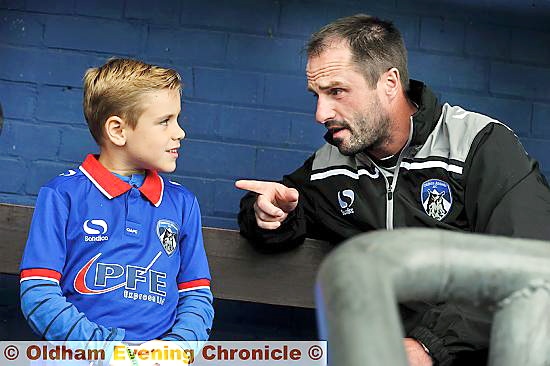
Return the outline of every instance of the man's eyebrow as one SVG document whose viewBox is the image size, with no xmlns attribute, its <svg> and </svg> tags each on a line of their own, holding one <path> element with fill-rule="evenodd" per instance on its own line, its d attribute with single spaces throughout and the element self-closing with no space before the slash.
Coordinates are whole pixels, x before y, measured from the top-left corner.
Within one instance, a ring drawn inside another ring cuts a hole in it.
<svg viewBox="0 0 550 366">
<path fill-rule="evenodd" d="M 317 87 L 321 90 L 325 90 L 344 85 L 339 81 L 332 81 L 325 85 L 320 85 Z M 314 91 L 309 85 L 307 89 L 312 92 L 314 92 Z"/>
</svg>

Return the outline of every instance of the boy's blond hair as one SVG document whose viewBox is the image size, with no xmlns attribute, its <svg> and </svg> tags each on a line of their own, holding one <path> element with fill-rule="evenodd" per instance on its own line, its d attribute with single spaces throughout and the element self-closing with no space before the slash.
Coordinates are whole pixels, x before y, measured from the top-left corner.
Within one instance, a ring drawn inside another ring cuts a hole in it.
<svg viewBox="0 0 550 366">
<path fill-rule="evenodd" d="M 103 66 L 88 69 L 84 76 L 84 89 L 83 108 L 90 132 L 98 144 L 102 145 L 103 130 L 106 120 L 112 116 L 117 116 L 125 120 L 131 128 L 135 128 L 138 120 L 143 111 L 142 95 L 146 93 L 161 90 L 167 88 L 181 93 L 182 85 L 181 77 L 175 70 L 147 64 L 138 60 L 118 58 L 111 58 Z"/>
</svg>

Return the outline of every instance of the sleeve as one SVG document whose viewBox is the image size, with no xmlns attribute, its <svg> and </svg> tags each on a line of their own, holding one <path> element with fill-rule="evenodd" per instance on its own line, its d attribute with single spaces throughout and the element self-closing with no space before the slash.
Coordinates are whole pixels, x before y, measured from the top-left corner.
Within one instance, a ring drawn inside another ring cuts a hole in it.
<svg viewBox="0 0 550 366">
<path fill-rule="evenodd" d="M 306 237 L 317 237 L 318 231 L 313 229 L 316 225 L 316 220 L 314 203 L 307 187 L 314 157 L 313 155 L 298 169 L 289 175 L 285 175 L 280 183 L 286 186 L 297 189 L 299 193 L 299 200 L 296 209 L 290 213 L 287 218 L 278 229 L 272 230 L 268 230 L 258 227 L 255 216 L 254 205 L 258 194 L 251 192 L 248 193 L 241 199 L 238 219 L 241 235 L 249 239 L 254 246 L 258 249 L 265 252 L 278 252 L 290 249 L 302 244 Z"/>
<path fill-rule="evenodd" d="M 474 142 L 475 149 L 466 160 L 465 169 L 465 206 L 468 219 L 474 232 L 515 237 L 546 240 L 550 240 L 550 191 L 546 180 L 539 170 L 538 164 L 533 158 L 529 157 L 513 132 L 503 125 L 497 124 L 492 124 L 481 131 Z"/>
<path fill-rule="evenodd" d="M 537 162 L 529 157 L 513 132 L 504 125 L 493 123 L 483 129 L 474 140 L 465 164 L 465 208 L 470 227 L 473 232 L 514 237 L 549 240 L 550 236 L 550 190 L 545 179 L 540 172 Z M 451 304 L 440 304 L 422 312 L 416 327 L 409 331 L 408 335 L 424 343 L 439 365 L 447 365 L 462 352 L 475 352 L 488 347 L 490 331 L 490 315 L 481 316 L 463 306 L 458 306 Z"/>
<path fill-rule="evenodd" d="M 212 304 L 213 296 L 210 287 L 211 276 L 203 243 L 202 230 L 200 211 L 196 198 L 194 198 L 189 212 L 185 217 L 184 229 L 180 239 L 181 264 L 177 279 L 179 295 L 175 322 L 171 329 L 163 336 L 162 340 L 193 342 L 199 342 L 208 340 L 213 321 L 214 311 Z"/>
<path fill-rule="evenodd" d="M 430 355 L 434 361 L 434 365 L 441 366 L 450 366 L 458 358 L 467 356 L 477 363 L 477 358 L 484 357 L 484 352 L 478 352 L 488 348 L 492 317 L 489 313 L 475 307 L 445 303 L 433 305 L 424 303 L 415 309 L 416 315 L 408 319 L 408 324 L 412 325 L 406 332 L 407 336 L 420 341 L 428 350 Z M 484 364 L 480 359 L 478 364 Z"/>
<path fill-rule="evenodd" d="M 66 253 L 65 236 L 68 214 L 68 210 L 66 204 L 57 192 L 50 188 L 42 188 L 38 196 L 29 234 L 21 265 L 21 281 L 20 292 L 22 312 L 32 329 L 44 339 L 59 341 L 118 341 L 124 338 L 125 333 L 123 329 L 103 327 L 90 321 L 63 295 L 60 283 L 62 279 Z"/>
</svg>

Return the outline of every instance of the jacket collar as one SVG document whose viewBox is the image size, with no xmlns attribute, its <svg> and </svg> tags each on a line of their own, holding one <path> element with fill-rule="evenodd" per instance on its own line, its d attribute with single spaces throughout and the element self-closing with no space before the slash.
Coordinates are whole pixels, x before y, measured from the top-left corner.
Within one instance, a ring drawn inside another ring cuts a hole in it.
<svg viewBox="0 0 550 366">
<path fill-rule="evenodd" d="M 413 116 L 413 134 L 410 146 L 423 145 L 437 124 L 442 112 L 442 106 L 432 91 L 422 82 L 415 80 L 410 80 L 409 87 L 407 94 L 410 100 L 418 106 L 418 110 Z"/>
<path fill-rule="evenodd" d="M 89 154 L 79 168 L 83 173 L 107 198 L 112 199 L 117 197 L 129 191 L 132 187 L 127 183 L 118 178 L 109 171 L 98 161 L 96 156 Z M 162 201 L 164 186 L 163 180 L 156 171 L 147 170 L 144 183 L 138 189 L 154 206 L 158 207 Z"/>
</svg>

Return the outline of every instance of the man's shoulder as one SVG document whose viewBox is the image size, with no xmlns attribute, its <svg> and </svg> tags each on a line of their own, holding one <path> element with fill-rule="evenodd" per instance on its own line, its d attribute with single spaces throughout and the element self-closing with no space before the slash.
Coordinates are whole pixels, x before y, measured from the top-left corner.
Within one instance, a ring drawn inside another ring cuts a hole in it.
<svg viewBox="0 0 550 366">
<path fill-rule="evenodd" d="M 337 147 L 332 145 L 326 142 L 323 146 L 316 151 L 313 157 L 312 168 L 313 171 L 325 170 L 330 168 L 343 167 L 356 168 L 357 166 L 356 158 L 353 156 L 348 156 L 341 154 Z"/>
<path fill-rule="evenodd" d="M 470 151 L 476 139 L 482 131 L 491 126 L 497 125 L 503 128 L 508 128 L 501 122 L 493 118 L 483 114 L 467 110 L 459 106 L 452 106 L 447 103 L 443 105 L 441 116 L 437 124 L 421 149 L 415 156 L 417 158 L 427 158 L 435 156 L 439 156 L 460 162 L 464 162 Z"/>
</svg>

